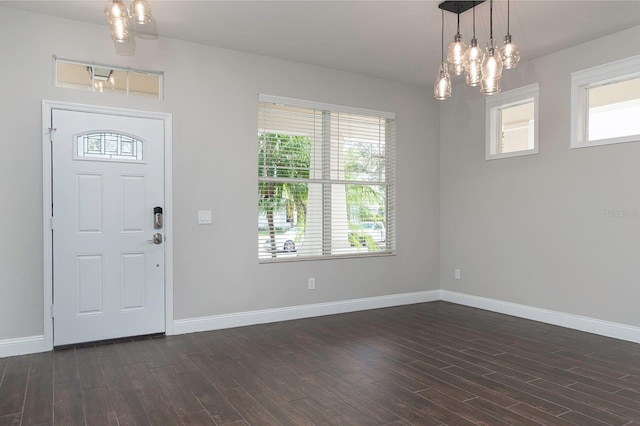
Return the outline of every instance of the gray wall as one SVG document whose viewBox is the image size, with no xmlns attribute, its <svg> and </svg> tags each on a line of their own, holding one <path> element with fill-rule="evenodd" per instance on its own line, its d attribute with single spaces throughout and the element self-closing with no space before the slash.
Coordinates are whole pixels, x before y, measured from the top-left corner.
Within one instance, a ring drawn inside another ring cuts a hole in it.
<svg viewBox="0 0 640 426">
<path fill-rule="evenodd" d="M 640 210 L 640 142 L 570 150 L 570 73 L 639 54 L 640 26 L 522 64 L 517 70 L 503 72 L 504 91 L 539 82 L 539 155 L 484 161 L 485 144 L 484 99 L 476 90 L 457 85 L 451 100 L 441 104 L 440 134 L 441 226 L 441 284 L 443 289 L 494 299 L 632 325 L 640 327 L 640 216 L 608 217 L 602 214 L 605 209 Z M 462 269 L 461 280 L 454 280 L 454 268 Z"/>
<path fill-rule="evenodd" d="M 0 340 L 43 334 L 42 164 L 41 103 L 43 99 L 169 112 L 173 114 L 173 163 L 175 252 L 174 319 L 179 319 L 366 297 L 439 289 L 439 186 L 438 105 L 432 100 L 431 89 L 168 39 L 150 41 L 138 40 L 135 57 L 117 56 L 106 26 L 89 25 L 0 7 L 0 52 L 4 64 L 0 67 L 2 130 L 0 166 Z M 257 264 L 256 145 L 258 92 L 269 94 L 386 111 L 397 112 L 397 256 L 263 265 Z M 161 101 L 97 94 L 53 87 L 52 58 L 54 54 L 62 58 L 165 71 L 165 99 Z M 197 226 L 197 210 L 213 210 L 213 226 Z M 307 291 L 307 277 L 316 277 L 316 291 Z"/>
</svg>

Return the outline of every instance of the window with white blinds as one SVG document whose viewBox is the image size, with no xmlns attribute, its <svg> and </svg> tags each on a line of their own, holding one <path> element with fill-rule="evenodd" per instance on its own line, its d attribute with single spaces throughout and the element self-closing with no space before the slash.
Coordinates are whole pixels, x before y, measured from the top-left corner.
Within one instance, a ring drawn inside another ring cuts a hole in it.
<svg viewBox="0 0 640 426">
<path fill-rule="evenodd" d="M 261 262 L 395 254 L 395 185 L 394 178 L 395 114 L 264 95 L 259 95 L 258 112 L 258 257 Z"/>
</svg>

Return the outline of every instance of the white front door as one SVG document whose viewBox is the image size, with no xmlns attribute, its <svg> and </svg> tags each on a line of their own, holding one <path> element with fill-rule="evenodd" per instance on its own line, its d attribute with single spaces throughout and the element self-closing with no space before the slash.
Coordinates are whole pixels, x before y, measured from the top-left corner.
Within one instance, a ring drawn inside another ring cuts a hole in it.
<svg viewBox="0 0 640 426">
<path fill-rule="evenodd" d="M 154 219 L 154 210 L 164 205 L 164 126 L 162 120 L 56 109 L 52 109 L 52 131 L 53 265 L 53 288 L 54 346 L 163 332 L 165 328 L 165 294 L 163 229 Z"/>
</svg>

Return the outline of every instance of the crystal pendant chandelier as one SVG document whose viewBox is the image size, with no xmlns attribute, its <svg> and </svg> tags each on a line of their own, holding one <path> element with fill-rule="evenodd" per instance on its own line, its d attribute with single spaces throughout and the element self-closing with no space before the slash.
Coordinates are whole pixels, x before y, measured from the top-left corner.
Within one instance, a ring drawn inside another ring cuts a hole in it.
<svg viewBox="0 0 640 426">
<path fill-rule="evenodd" d="M 493 0 L 490 0 L 490 37 L 487 43 L 487 47 L 482 64 L 481 71 L 482 75 L 481 82 L 481 93 L 488 95 L 498 94 L 501 90 L 501 81 L 503 65 L 502 59 L 495 45 L 495 41 L 493 37 L 493 27 L 492 23 L 493 7 Z"/>
<path fill-rule="evenodd" d="M 115 42 L 124 43 L 129 41 L 130 34 L 131 20 L 135 23 L 141 25 L 151 23 L 152 19 L 150 6 L 146 0 L 133 0 L 129 9 L 123 0 L 109 0 L 106 5 L 104 11 L 110 27 L 111 37 Z"/>
<path fill-rule="evenodd" d="M 452 67 L 454 75 L 460 75 L 464 72 L 464 68 L 463 64 L 464 60 L 464 55 L 467 49 L 465 44 L 462 40 L 462 37 L 460 33 L 460 16 L 461 15 L 457 14 L 457 32 L 454 37 L 454 41 L 448 47 L 447 61 Z"/>
<path fill-rule="evenodd" d="M 500 54 L 495 46 L 494 39 L 491 37 L 487 43 L 487 48 L 482 63 L 481 72 L 482 76 L 481 81 L 481 93 L 488 95 L 498 94 L 501 90 L 501 82 L 503 63 Z"/>
<path fill-rule="evenodd" d="M 507 32 L 503 46 L 498 47 L 493 36 L 493 0 L 489 0 L 489 36 L 485 52 L 479 47 L 476 37 L 475 7 L 487 0 L 461 1 L 447 0 L 439 4 L 439 9 L 457 14 L 457 30 L 452 44 L 448 47 L 447 62 L 444 60 L 444 35 L 442 35 L 442 56 L 434 89 L 434 96 L 440 100 L 448 99 L 451 95 L 451 78 L 448 71 L 447 63 L 451 66 L 454 75 L 465 74 L 465 81 L 468 86 L 480 86 L 481 93 L 488 95 L 500 93 L 502 73 L 503 69 L 511 69 L 516 67 L 520 59 L 520 53 L 517 47 L 512 41 L 509 25 L 510 13 L 510 1 L 507 0 Z M 460 14 L 473 8 L 473 37 L 467 49 L 460 34 Z M 444 32 L 444 17 L 443 15 L 442 32 Z"/>
<path fill-rule="evenodd" d="M 510 30 L 510 4 L 509 0 L 507 2 L 507 33 L 504 39 L 504 43 L 500 50 L 500 55 L 503 61 L 504 67 L 506 69 L 512 69 L 516 67 L 520 59 L 520 53 L 516 45 L 512 41 Z"/>
<path fill-rule="evenodd" d="M 480 85 L 481 75 L 481 65 L 484 58 L 484 54 L 482 50 L 478 45 L 478 44 L 475 32 L 475 8 L 473 8 L 473 36 L 469 47 L 465 53 L 463 63 L 465 75 L 465 81 L 467 85 L 474 87 Z"/>
<path fill-rule="evenodd" d="M 146 0 L 133 0 L 130 8 L 131 16 L 135 23 L 140 24 L 146 24 L 152 22 L 151 10 L 150 6 Z"/>
<path fill-rule="evenodd" d="M 111 37 L 115 42 L 125 42 L 129 40 L 129 32 L 130 28 L 129 17 L 129 12 L 123 0 L 110 0 L 106 5 L 104 10 L 109 24 L 110 25 Z"/>
<path fill-rule="evenodd" d="M 444 59 L 444 9 L 442 12 L 441 49 L 441 61 L 439 66 L 438 75 L 434 84 L 434 97 L 438 100 L 445 100 L 451 98 L 451 81 L 449 73 L 447 64 Z"/>
</svg>

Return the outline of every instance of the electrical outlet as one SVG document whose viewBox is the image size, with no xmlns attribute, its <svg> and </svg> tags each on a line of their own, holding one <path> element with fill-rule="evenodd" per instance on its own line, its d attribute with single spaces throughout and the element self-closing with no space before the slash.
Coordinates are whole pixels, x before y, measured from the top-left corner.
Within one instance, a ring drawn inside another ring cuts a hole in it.
<svg viewBox="0 0 640 426">
<path fill-rule="evenodd" d="M 315 278 L 309 278 L 308 281 L 308 289 L 310 290 L 314 290 L 315 288 Z"/>
<path fill-rule="evenodd" d="M 461 278 L 461 273 L 460 269 L 455 269 L 454 274 L 454 276 L 456 280 L 460 280 Z"/>
</svg>

